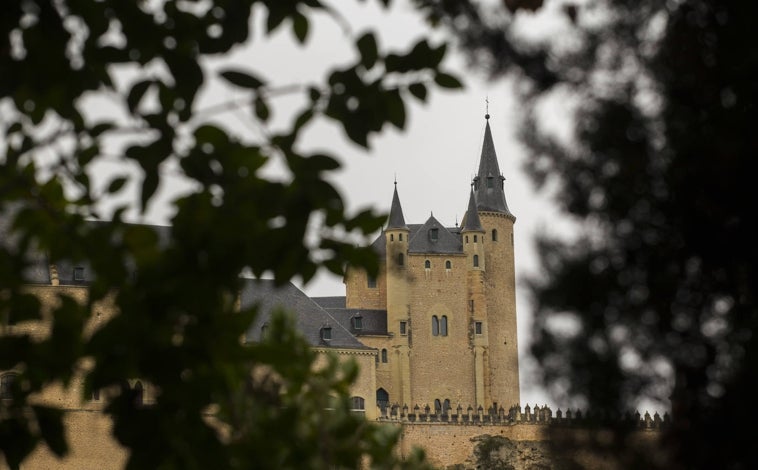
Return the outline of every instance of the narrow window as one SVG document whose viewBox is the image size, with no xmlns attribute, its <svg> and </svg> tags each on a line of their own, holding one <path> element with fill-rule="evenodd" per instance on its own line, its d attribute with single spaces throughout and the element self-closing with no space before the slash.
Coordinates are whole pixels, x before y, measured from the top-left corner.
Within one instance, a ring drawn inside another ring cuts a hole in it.
<svg viewBox="0 0 758 470">
<path fill-rule="evenodd" d="M 387 363 L 388 361 L 388 356 L 387 349 L 382 349 L 381 352 L 381 362 L 383 363 Z"/>
<path fill-rule="evenodd" d="M 12 391 L 13 385 L 17 379 L 17 373 L 10 372 L 0 376 L 0 399 L 12 399 Z"/>
<path fill-rule="evenodd" d="M 478 236 L 476 235 L 475 234 L 473 239 L 474 243 L 477 243 L 478 241 Z"/>
<path fill-rule="evenodd" d="M 367 287 L 370 288 L 376 288 L 377 282 L 376 278 L 375 276 L 367 275 Z"/>
<path fill-rule="evenodd" d="M 438 230 L 437 228 L 433 228 L 429 230 L 429 236 L 430 240 L 436 242 L 438 239 Z"/>
<path fill-rule="evenodd" d="M 407 333 L 407 322 L 405 321 L 400 321 L 399 326 L 399 330 L 401 335 L 406 335 Z"/>
<path fill-rule="evenodd" d="M 475 303 L 473 299 L 469 300 L 469 310 L 470 312 L 474 312 L 474 307 Z"/>
<path fill-rule="evenodd" d="M 475 334 L 477 335 L 481 335 L 482 333 L 482 323 L 481 321 L 477 321 L 476 323 L 475 321 Z"/>
<path fill-rule="evenodd" d="M 383 388 L 379 388 L 376 393 L 376 397 L 377 405 L 383 412 L 389 405 L 389 395 L 387 391 Z"/>
<path fill-rule="evenodd" d="M 353 396 L 355 397 L 351 397 L 351 409 L 354 410 L 363 411 L 365 408 L 365 401 L 362 397 L 358 396 Z"/>
<path fill-rule="evenodd" d="M 442 410 L 443 413 L 447 413 L 451 408 L 449 399 L 445 399 L 443 403 Z"/>
<path fill-rule="evenodd" d="M 445 264 L 445 268 L 449 270 L 451 269 L 452 265 L 451 266 L 451 262 L 450 260 L 446 260 Z"/>
<path fill-rule="evenodd" d="M 321 336 L 322 340 L 327 341 L 331 340 L 332 338 L 332 329 L 330 326 L 326 325 L 321 328 Z"/>
<path fill-rule="evenodd" d="M 436 315 L 432 317 L 432 335 L 434 336 L 438 336 L 439 334 L 439 320 L 437 316 Z"/>
<path fill-rule="evenodd" d="M 362 317 L 359 312 L 358 315 L 357 313 L 353 318 L 353 326 L 355 330 L 361 330 L 362 328 Z"/>
<path fill-rule="evenodd" d="M 492 176 L 488 176 L 487 179 L 487 187 L 488 189 L 492 189 L 494 186 L 494 179 Z"/>
<path fill-rule="evenodd" d="M 473 266 L 475 267 L 479 267 L 479 259 L 478 255 L 474 255 L 473 258 Z"/>
<path fill-rule="evenodd" d="M 403 235 L 401 232 L 399 235 L 399 241 L 403 241 Z"/>
<path fill-rule="evenodd" d="M 390 240 L 391 242 L 394 241 L 394 234 L 390 234 Z"/>
<path fill-rule="evenodd" d="M 440 413 L 442 410 L 442 405 L 440 400 L 439 399 L 435 399 L 434 403 L 434 407 L 435 413 Z"/>
<path fill-rule="evenodd" d="M 403 253 L 399 253 L 397 258 L 397 262 L 399 266 L 404 266 L 404 255 Z"/>
<path fill-rule="evenodd" d="M 440 328 L 440 332 L 441 336 L 448 336 L 448 322 L 447 317 L 448 316 L 444 315 L 441 317 Z"/>
<path fill-rule="evenodd" d="M 424 263 L 425 269 L 429 269 L 431 268 L 431 264 L 430 260 L 425 260 L 425 265 Z"/>
<path fill-rule="evenodd" d="M 465 236 L 465 243 L 469 243 L 469 237 L 467 236 Z"/>
<path fill-rule="evenodd" d="M 497 241 L 498 239 L 498 233 L 496 229 L 493 229 L 491 233 L 491 234 L 492 241 Z"/>
<path fill-rule="evenodd" d="M 141 407 L 144 403 L 144 388 L 141 381 L 137 381 L 133 387 L 134 393 L 133 398 L 134 396 L 134 403 L 136 407 Z"/>
<path fill-rule="evenodd" d="M 91 400 L 94 401 L 99 401 L 100 399 L 100 389 L 96 389 L 91 392 Z"/>
<path fill-rule="evenodd" d="M 75 281 L 80 281 L 80 282 L 85 280 L 84 275 L 84 268 L 82 267 L 75 267 L 73 272 L 74 280 Z"/>
</svg>

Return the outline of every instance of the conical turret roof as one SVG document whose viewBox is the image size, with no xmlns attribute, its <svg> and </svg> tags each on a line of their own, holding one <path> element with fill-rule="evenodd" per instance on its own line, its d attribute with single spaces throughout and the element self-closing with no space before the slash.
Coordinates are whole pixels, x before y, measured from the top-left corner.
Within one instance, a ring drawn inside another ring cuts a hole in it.
<svg viewBox="0 0 758 470">
<path fill-rule="evenodd" d="M 475 194 L 472 187 L 467 211 L 461 228 L 461 232 L 477 231 L 482 232 L 484 231 L 478 213 Z"/>
<path fill-rule="evenodd" d="M 485 211 L 498 212 L 510 215 L 512 217 L 507 205 L 504 192 L 504 182 L 505 178 L 501 175 L 490 127 L 489 122 L 487 118 L 478 173 L 474 180 L 474 192 L 476 197 L 477 207 L 478 211 Z"/>
<path fill-rule="evenodd" d="M 397 187 L 397 182 L 395 182 L 395 186 L 394 191 L 393 198 L 388 219 L 387 229 L 403 229 L 408 230 L 408 227 L 405 222 L 403 213 L 398 194 Z"/>
</svg>

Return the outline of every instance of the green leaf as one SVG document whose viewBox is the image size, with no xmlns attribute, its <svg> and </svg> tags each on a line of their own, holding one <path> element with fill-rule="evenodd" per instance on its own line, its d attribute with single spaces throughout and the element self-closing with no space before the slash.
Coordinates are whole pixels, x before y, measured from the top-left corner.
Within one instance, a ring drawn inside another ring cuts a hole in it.
<svg viewBox="0 0 758 470">
<path fill-rule="evenodd" d="M 124 186 L 128 179 L 127 177 L 117 177 L 111 181 L 107 189 L 107 193 L 112 194 L 117 192 L 121 190 Z"/>
<path fill-rule="evenodd" d="M 152 80 L 143 80 L 133 85 L 128 95 L 127 100 L 127 104 L 130 112 L 134 114 L 139 105 L 139 104 L 147 90 L 155 82 Z"/>
<path fill-rule="evenodd" d="M 376 39 L 373 33 L 368 32 L 359 38 L 356 44 L 360 53 L 361 59 L 361 64 L 369 70 L 376 63 L 378 56 L 378 49 Z"/>
<path fill-rule="evenodd" d="M 436 84 L 443 88 L 456 89 L 463 87 L 462 83 L 455 76 L 442 72 L 438 72 L 435 76 L 434 80 Z"/>
<path fill-rule="evenodd" d="M 251 89 L 257 89 L 264 85 L 264 81 L 252 74 L 245 72 L 230 69 L 221 72 L 220 75 L 229 82 L 239 87 Z"/>
<path fill-rule="evenodd" d="M 267 104 L 264 99 L 260 96 L 256 96 L 254 103 L 255 113 L 260 120 L 265 122 L 269 119 L 270 115 L 270 110 Z"/>
<path fill-rule="evenodd" d="M 425 84 L 418 82 L 420 83 L 414 83 L 410 85 L 408 89 L 412 95 L 416 97 L 420 101 L 425 102 L 427 95 L 427 88 Z"/>
<path fill-rule="evenodd" d="M 292 21 L 293 31 L 298 41 L 302 44 L 304 43 L 307 37 L 309 30 L 309 23 L 306 17 L 300 13 L 296 13 L 293 17 Z"/>
</svg>

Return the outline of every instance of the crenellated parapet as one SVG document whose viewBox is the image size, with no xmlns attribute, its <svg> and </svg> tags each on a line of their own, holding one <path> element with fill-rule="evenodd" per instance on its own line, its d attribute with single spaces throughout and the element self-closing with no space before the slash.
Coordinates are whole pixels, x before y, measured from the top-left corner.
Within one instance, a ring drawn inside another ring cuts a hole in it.
<svg viewBox="0 0 758 470">
<path fill-rule="evenodd" d="M 507 411 L 502 407 L 491 406 L 486 409 L 482 406 L 474 407 L 470 405 L 464 408 L 461 404 L 445 409 L 433 409 L 427 404 L 410 407 L 406 404 L 401 407 L 398 403 L 379 409 L 379 420 L 397 423 L 443 423 L 453 425 L 534 425 L 567 426 L 625 425 L 631 428 L 655 430 L 659 430 L 670 425 L 670 416 L 665 412 L 662 418 L 657 411 L 652 415 L 646 411 L 643 416 L 639 413 L 612 414 L 592 409 L 585 411 L 568 409 L 564 413 L 560 408 L 554 413 L 548 405 L 530 407 L 528 404 L 522 409 L 520 405 L 511 406 Z"/>
</svg>

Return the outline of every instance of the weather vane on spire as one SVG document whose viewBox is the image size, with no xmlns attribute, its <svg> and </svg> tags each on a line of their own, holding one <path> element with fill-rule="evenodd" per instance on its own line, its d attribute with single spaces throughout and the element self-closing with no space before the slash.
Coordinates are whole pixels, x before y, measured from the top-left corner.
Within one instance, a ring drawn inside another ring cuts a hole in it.
<svg viewBox="0 0 758 470">
<path fill-rule="evenodd" d="M 487 121 L 490 117 L 488 107 L 489 109 L 489 103 L 488 96 L 487 94 L 485 99 L 486 107 L 486 111 L 485 118 Z"/>
</svg>

